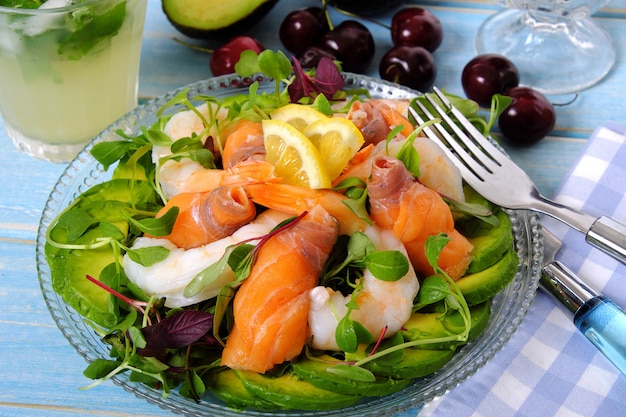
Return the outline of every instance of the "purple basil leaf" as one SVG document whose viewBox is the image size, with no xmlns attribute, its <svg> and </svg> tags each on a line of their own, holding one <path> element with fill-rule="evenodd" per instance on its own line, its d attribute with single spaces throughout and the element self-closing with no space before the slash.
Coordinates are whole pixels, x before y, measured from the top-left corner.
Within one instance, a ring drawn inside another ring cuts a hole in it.
<svg viewBox="0 0 626 417">
<path fill-rule="evenodd" d="M 147 326 L 141 329 L 143 335 L 146 342 L 145 348 L 138 348 L 137 353 L 142 356 L 149 357 L 160 357 L 164 355 L 168 345 L 169 333 L 167 328 L 158 323 L 151 326 Z"/>
<path fill-rule="evenodd" d="M 344 80 L 335 63 L 329 57 L 322 57 L 319 62 L 317 67 L 314 81 L 319 92 L 323 94 L 329 99 L 331 99 L 335 93 L 344 88 Z"/>
<path fill-rule="evenodd" d="M 303 97 L 307 96 L 310 97 L 314 97 L 314 93 L 319 92 L 316 87 L 313 81 L 304 71 L 299 60 L 294 57 L 292 60 L 295 79 L 288 87 L 288 91 L 291 102 L 297 102 Z"/>
<path fill-rule="evenodd" d="M 165 326 L 168 330 L 169 335 L 168 340 L 168 348 L 178 348 L 185 347 L 195 342 L 204 336 L 212 328 L 213 322 L 213 314 L 204 312 L 188 310 L 183 310 L 161 321 L 159 324 Z"/>
</svg>

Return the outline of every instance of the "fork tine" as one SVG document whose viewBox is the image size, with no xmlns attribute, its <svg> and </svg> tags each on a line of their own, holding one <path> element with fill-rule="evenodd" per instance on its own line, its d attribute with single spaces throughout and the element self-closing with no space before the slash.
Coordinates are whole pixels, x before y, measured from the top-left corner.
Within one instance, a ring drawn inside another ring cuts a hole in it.
<svg viewBox="0 0 626 417">
<path fill-rule="evenodd" d="M 481 148 L 480 153 L 484 154 L 490 159 L 496 161 L 500 166 L 503 162 L 509 159 L 498 149 L 494 146 L 492 142 L 488 139 L 455 107 L 452 104 L 444 94 L 435 86 L 433 90 L 442 103 L 448 108 L 458 121 L 469 134 L 471 137 Z"/>
<path fill-rule="evenodd" d="M 432 140 L 439 143 L 441 149 L 454 164 L 461 171 L 461 175 L 470 185 L 474 186 L 484 181 L 484 176 L 489 175 L 482 166 L 475 165 L 472 169 L 461 159 L 462 157 L 454 150 L 450 148 L 449 143 L 458 148 L 459 152 L 466 153 L 439 122 L 436 124 L 424 127 L 424 133 Z M 424 105 L 416 100 L 416 104 L 424 115 L 430 120 L 437 120 Z M 414 108 L 408 107 L 411 114 L 420 125 L 426 123 Z M 468 156 L 470 160 L 472 159 Z"/>
<path fill-rule="evenodd" d="M 499 168 L 500 164 L 483 151 L 449 116 L 447 109 L 443 109 L 432 97 L 426 95 L 426 99 L 430 103 L 441 118 L 458 139 L 452 137 L 446 138 L 448 141 L 448 146 L 453 147 L 455 151 L 463 161 L 467 165 L 479 176 L 482 178 L 486 175 L 490 174 Z M 451 109 L 455 109 L 447 99 L 445 105 Z M 463 117 L 461 113 L 458 114 Z"/>
<path fill-rule="evenodd" d="M 446 126 L 442 123 L 435 124 L 435 128 L 446 141 L 439 141 L 443 148 L 451 151 L 452 155 L 448 154 L 460 170 L 462 175 L 471 186 L 478 187 L 485 182 L 487 178 L 500 168 L 500 165 L 492 160 L 482 152 L 450 118 L 445 110 L 443 110 L 431 97 L 427 96 L 425 98 L 442 119 Z M 434 118 L 423 104 L 418 101 L 416 103 L 421 111 L 427 113 L 429 118 L 434 119 Z M 452 133 L 458 137 L 453 137 Z"/>
<path fill-rule="evenodd" d="M 460 160 L 458 155 L 450 149 L 446 143 L 441 138 L 442 135 L 447 141 L 453 140 L 446 130 L 439 125 L 441 124 L 437 124 L 424 127 L 423 131 L 430 139 L 439 144 L 440 147 L 446 155 L 457 167 L 461 172 L 462 177 L 471 183 L 471 179 L 476 177 L 478 181 L 482 181 L 482 178 L 477 178 L 477 175 L 473 170 L 471 170 Z M 411 107 L 408 110 L 415 119 L 419 125 L 426 124 L 425 120 L 420 116 L 416 110 Z M 420 109 L 429 120 L 437 119 L 420 103 L 416 101 L 416 103 Z M 436 128 L 436 132 L 431 128 Z"/>
</svg>

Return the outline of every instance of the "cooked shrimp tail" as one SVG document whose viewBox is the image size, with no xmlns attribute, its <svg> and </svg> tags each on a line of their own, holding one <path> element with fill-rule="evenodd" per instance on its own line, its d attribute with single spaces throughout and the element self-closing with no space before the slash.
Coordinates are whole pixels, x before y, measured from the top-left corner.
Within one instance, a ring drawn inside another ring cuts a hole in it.
<svg viewBox="0 0 626 417">
<path fill-rule="evenodd" d="M 265 183 L 249 184 L 245 188 L 251 198 L 254 202 L 263 206 L 294 215 L 299 215 L 305 211 L 310 210 L 317 205 L 321 205 L 339 222 L 341 234 L 351 234 L 358 230 L 362 230 L 368 225 L 368 221 L 358 216 L 344 203 L 349 198 L 338 192 L 326 189 L 311 189 L 293 185 Z"/>
<path fill-rule="evenodd" d="M 196 162 L 186 158 L 180 161 L 170 160 L 161 166 L 159 178 L 166 197 L 170 198 L 175 195 L 185 192 L 207 192 L 223 185 L 242 185 L 262 181 L 280 181 L 275 172 L 275 167 L 271 163 L 260 160 L 249 160 L 241 162 L 228 169 L 207 169 L 201 166 Z"/>
<path fill-rule="evenodd" d="M 311 305 L 309 315 L 309 323 L 311 330 L 312 339 L 311 343 L 313 347 L 319 349 L 340 350 L 336 340 L 336 330 L 339 322 L 346 314 L 350 314 L 350 319 L 358 322 L 363 326 L 373 335 L 377 336 L 384 333 L 387 338 L 398 332 L 411 316 L 414 299 L 419 289 L 419 283 L 414 269 L 410 266 L 407 272 L 401 279 L 394 281 L 384 281 L 377 278 L 366 268 L 363 275 L 363 291 L 354 299 L 359 308 L 350 311 L 347 306 L 351 300 L 352 295 L 344 295 L 327 287 L 317 286 L 310 293 Z M 374 226 L 366 228 L 365 232 L 372 242 L 377 250 L 395 250 L 407 255 L 404 245 L 391 231 Z"/>
</svg>

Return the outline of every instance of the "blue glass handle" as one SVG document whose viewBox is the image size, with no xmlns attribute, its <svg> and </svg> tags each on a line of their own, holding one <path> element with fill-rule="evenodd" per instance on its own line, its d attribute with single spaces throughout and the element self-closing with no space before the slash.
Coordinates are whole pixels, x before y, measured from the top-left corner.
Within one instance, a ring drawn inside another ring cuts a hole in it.
<svg viewBox="0 0 626 417">
<path fill-rule="evenodd" d="M 608 299 L 602 296 L 598 296 L 589 300 L 581 306 L 574 316 L 574 325 L 626 376 L 626 313 L 619 307 Z"/>
</svg>

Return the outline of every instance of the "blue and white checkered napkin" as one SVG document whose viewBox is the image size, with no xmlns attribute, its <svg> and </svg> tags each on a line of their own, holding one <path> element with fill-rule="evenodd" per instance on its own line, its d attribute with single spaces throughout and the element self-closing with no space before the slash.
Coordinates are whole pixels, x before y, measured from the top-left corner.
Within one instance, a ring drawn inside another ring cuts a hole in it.
<svg viewBox="0 0 626 417">
<path fill-rule="evenodd" d="M 509 417 L 541 417 L 545 416 L 570 417 L 588 416 L 605 417 L 626 415 L 626 379 L 573 325 L 571 315 L 555 305 L 553 301 L 540 291 L 533 302 L 526 317 L 511 339 L 496 356 L 474 375 L 445 395 L 424 406 L 418 417 Z M 556 200 L 596 216 L 607 215 L 626 224 L 626 127 L 610 124 L 596 130 L 583 153 L 566 178 L 557 193 Z M 570 229 L 553 219 L 545 218 L 543 224 L 565 242 L 557 258 L 572 270 L 578 273 L 594 288 L 600 291 L 622 307 L 626 309 L 626 267 L 585 243 L 583 234 Z"/>
</svg>

